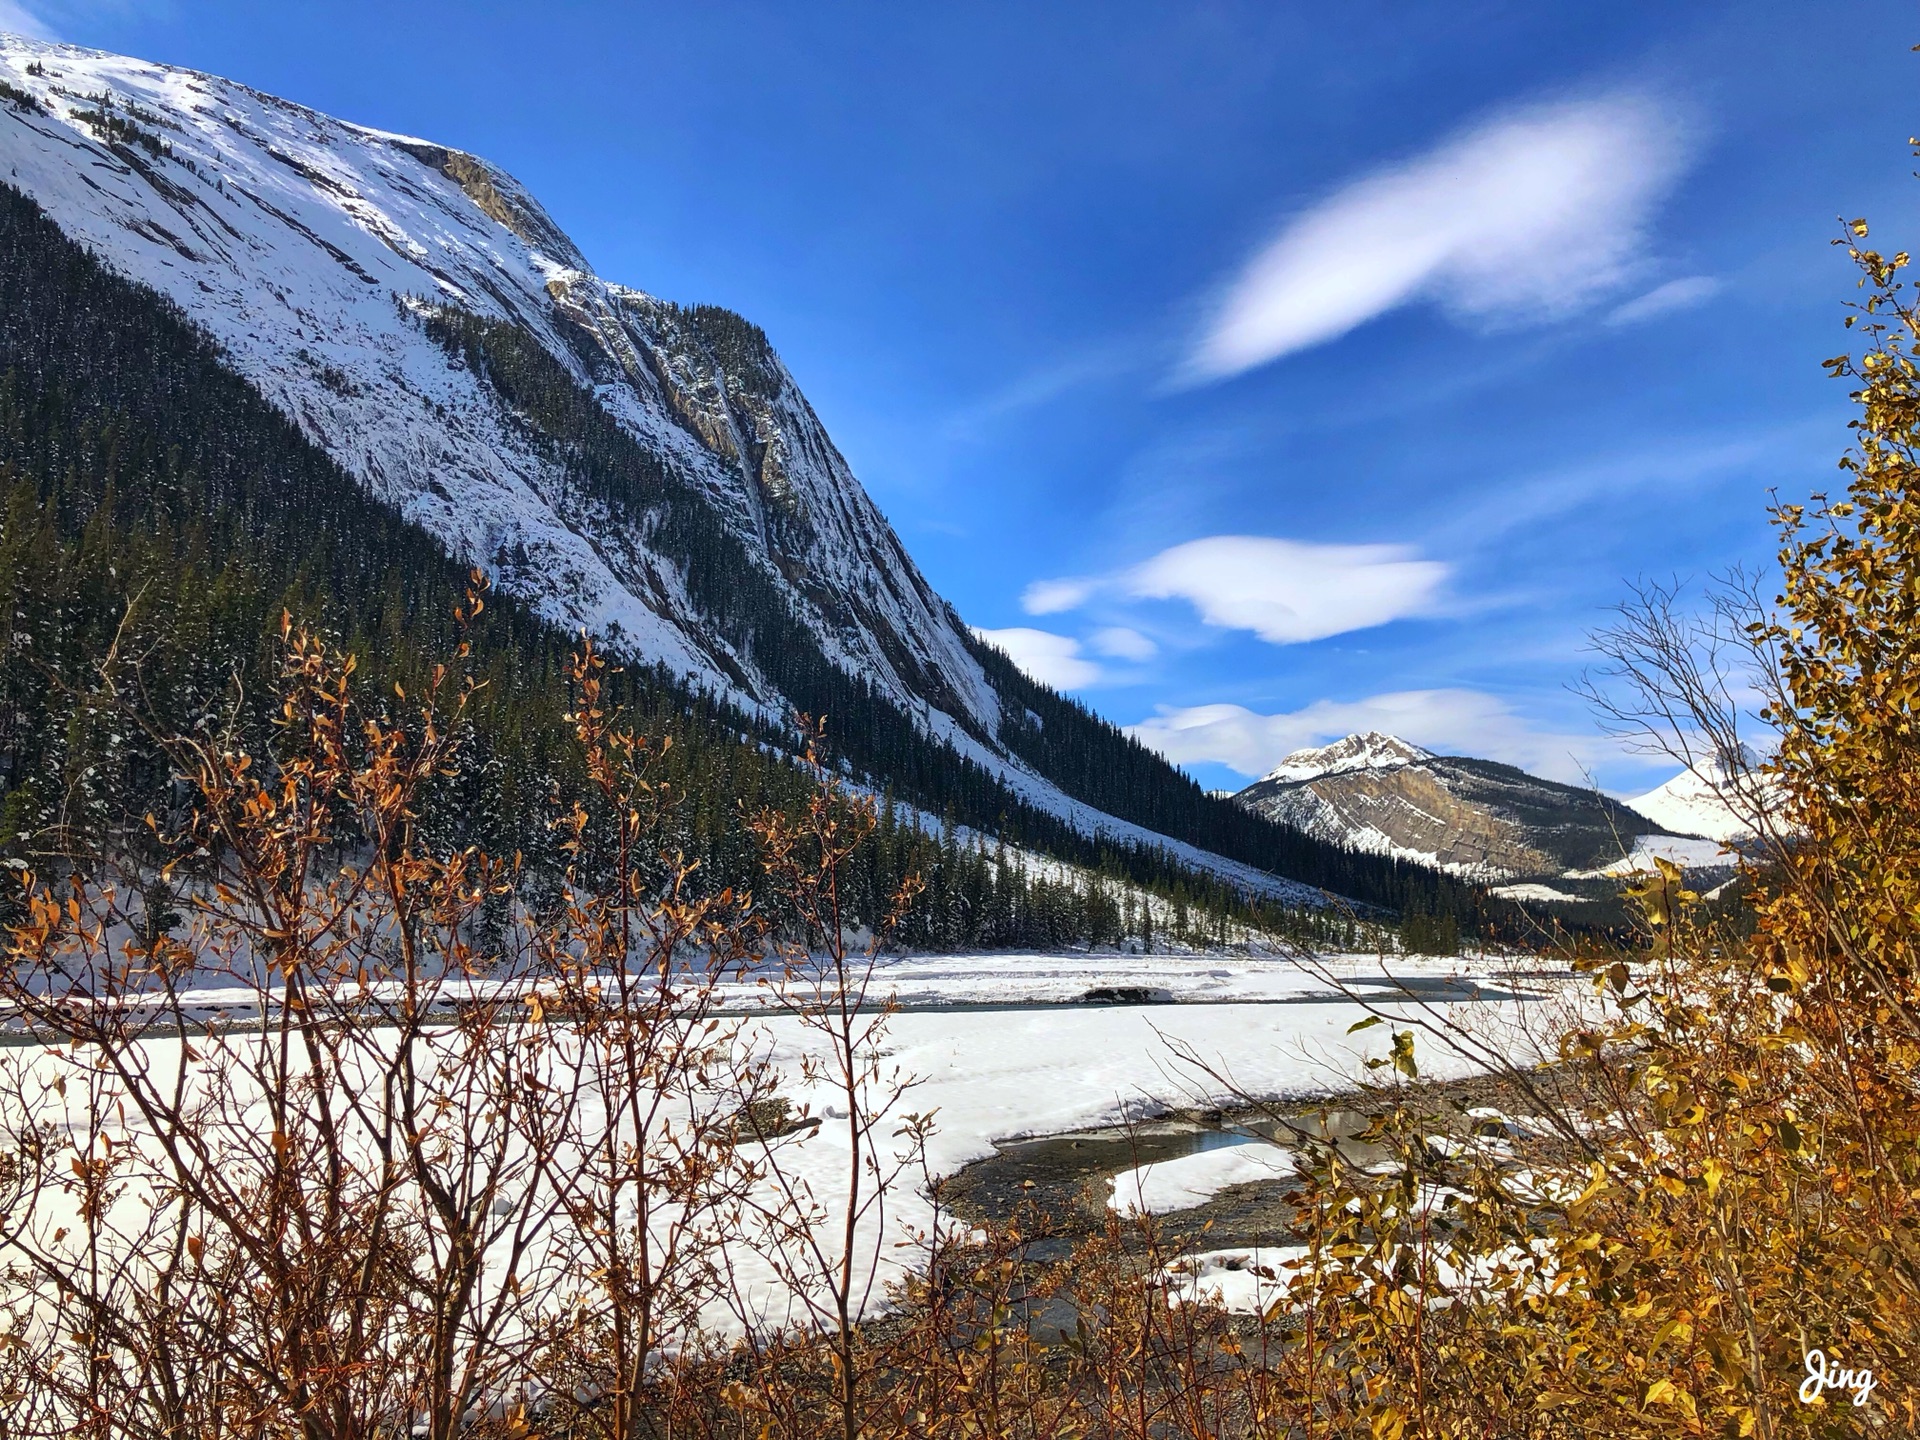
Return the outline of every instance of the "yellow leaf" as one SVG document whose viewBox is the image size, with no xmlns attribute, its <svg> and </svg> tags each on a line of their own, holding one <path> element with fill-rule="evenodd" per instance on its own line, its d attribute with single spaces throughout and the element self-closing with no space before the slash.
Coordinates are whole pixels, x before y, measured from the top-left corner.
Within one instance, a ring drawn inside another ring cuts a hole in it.
<svg viewBox="0 0 1920 1440">
<path fill-rule="evenodd" d="M 1574 1207 L 1582 1206 L 1609 1187 L 1609 1183 L 1605 1167 L 1600 1162 L 1594 1162 L 1590 1168 L 1590 1181 L 1573 1203 Z"/>
</svg>

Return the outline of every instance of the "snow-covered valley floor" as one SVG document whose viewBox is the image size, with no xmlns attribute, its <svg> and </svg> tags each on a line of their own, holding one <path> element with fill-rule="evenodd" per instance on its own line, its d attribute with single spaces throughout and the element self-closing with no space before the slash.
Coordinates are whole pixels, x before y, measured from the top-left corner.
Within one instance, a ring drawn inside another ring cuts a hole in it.
<svg viewBox="0 0 1920 1440">
<path fill-rule="evenodd" d="M 1456 1024 L 1494 1051 L 1523 1064 L 1551 1060 L 1559 1026 L 1584 993 L 1568 976 L 1516 958 L 1335 956 L 1309 962 L 1222 956 L 1092 956 L 974 955 L 905 958 L 878 971 L 873 990 L 909 1006 L 889 1020 L 884 1045 L 888 1070 L 911 1083 L 904 1108 L 936 1115 L 926 1157 L 928 1172 L 943 1177 L 993 1153 L 998 1141 L 1081 1130 L 1175 1110 L 1231 1104 L 1236 1096 L 1304 1100 L 1347 1093 L 1384 1073 L 1366 1063 L 1388 1054 L 1393 1030 L 1413 1029 L 1420 1075 L 1445 1080 L 1484 1068 L 1440 1039 L 1439 1022 Z M 845 1200 L 846 1129 L 829 1118 L 811 1138 L 782 1156 L 830 1207 Z M 793 1079 L 787 1094 L 819 1115 L 835 1105 L 831 1092 L 797 1083 L 807 1056 L 820 1054 L 817 1039 L 790 1019 L 759 1021 L 776 1063 Z M 876 1237 L 883 1273 L 914 1253 L 907 1237 L 927 1230 L 935 1217 L 927 1197 L 908 1185 L 890 1197 L 886 1237 Z M 1171 1002 L 1144 1004 L 1062 1004 L 1099 988 L 1160 988 Z M 1182 1047 L 1233 1082 L 1231 1090 L 1179 1058 Z M 1376 1012 L 1388 1023 L 1353 1031 Z"/>
<path fill-rule="evenodd" d="M 862 1227 L 860 1254 L 875 1259 L 880 1282 L 912 1264 L 936 1217 L 922 1178 L 947 1176 L 995 1152 L 996 1142 L 1083 1129 L 1246 1097 L 1304 1099 L 1347 1092 L 1387 1071 L 1367 1067 L 1390 1051 L 1393 1031 L 1413 1028 L 1420 1074 L 1437 1079 L 1467 1075 L 1481 1066 L 1442 1040 L 1436 1023 L 1444 1020 L 1475 1036 L 1492 1051 L 1527 1064 L 1553 1056 L 1553 1035 L 1582 992 L 1568 976 L 1515 957 L 1328 957 L 1313 961 L 1222 955 L 980 955 L 889 959 L 874 974 L 871 998 L 900 1002 L 878 1039 L 881 1098 L 896 1084 L 905 1087 L 895 1110 L 934 1116 L 923 1160 L 903 1170 L 884 1207 Z M 779 1076 L 779 1094 L 823 1123 L 777 1147 L 780 1166 L 828 1215 L 839 1213 L 849 1190 L 849 1139 L 844 1096 L 820 1077 L 826 1038 L 800 1018 L 765 1007 L 770 985 L 741 985 L 727 996 L 740 1044 L 767 1058 Z M 774 1271 L 747 1236 L 731 1266 L 763 1315 L 784 1309 Z M 12 1065 L 51 1071 L 76 1063 L 63 1049 L 28 1042 L 13 1051 Z M 883 1145 L 899 1144 L 891 1122 L 874 1133 Z M 156 1040 L 154 1060 L 164 1069 L 170 1041 Z M 65 1098 L 56 1105 L 70 1129 L 75 1119 Z M 1204 1196 L 1185 1173 L 1168 1177 Z M 1121 1003 L 1101 1003 L 1088 993 L 1122 996 Z M 1388 1023 L 1354 1029 L 1376 1013 Z M 1124 1003 L 1143 994 L 1156 1003 Z"/>
</svg>

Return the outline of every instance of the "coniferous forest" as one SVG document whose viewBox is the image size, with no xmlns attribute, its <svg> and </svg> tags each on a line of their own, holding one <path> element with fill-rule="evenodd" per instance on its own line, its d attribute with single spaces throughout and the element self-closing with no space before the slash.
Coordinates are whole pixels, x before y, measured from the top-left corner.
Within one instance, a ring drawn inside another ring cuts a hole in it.
<svg viewBox="0 0 1920 1440">
<path fill-rule="evenodd" d="M 1843 220 L 1845 349 L 1818 364 L 1853 409 L 1831 433 L 1845 492 L 1803 491 L 1766 338 L 1782 321 L 1674 244 L 1655 206 L 1686 183 L 1688 225 L 1790 254 L 1742 177 L 1839 192 L 1874 175 L 1846 159 L 1880 75 L 1852 28 L 1690 30 L 1791 95 L 1771 107 L 1664 27 L 1476 28 L 1463 44 L 1286 24 L 1241 5 L 1192 27 L 836 16 L 741 65 L 767 23 L 678 31 L 669 11 L 551 26 L 545 75 L 516 13 L 423 51 L 460 86 L 512 59 L 517 101 L 617 99 L 563 142 L 596 186 L 615 173 L 658 215 L 695 196 L 703 264 L 830 256 L 916 349 L 895 353 L 844 306 L 814 310 L 865 368 L 939 504 L 904 506 L 908 534 L 956 516 L 945 568 L 985 622 L 1018 599 L 1046 628 L 971 630 L 921 573 L 756 325 L 605 281 L 517 180 L 479 157 L 348 121 L 197 71 L 1 32 L 0 357 L 0 1440 L 1662 1440 L 1920 1435 L 1920 251 Z M 1771 561 L 1698 586 L 1640 582 L 1585 641 L 1597 740 L 1637 742 L 1681 771 L 1630 803 L 1403 739 L 1585 753 L 1586 734 L 1535 729 L 1521 702 L 1613 556 L 1710 555 L 1749 526 L 1721 501 L 1777 470 Z M 1329 181 L 1229 281 L 1180 381 L 1145 323 L 1113 324 L 1251 222 L 1267 176 Z M 1698 85 L 1539 96 L 1410 152 L 1419 125 L 1480 102 L 1487 53 L 1586 54 L 1673 53 Z M 1093 695 L 1177 685 L 1183 750 L 1270 773 L 1229 800 L 1022 665 Z M 397 34 L 326 12 L 365 94 Z M 1619 496 L 1724 450 L 1655 525 Z M 1695 146 L 1718 86 L 1762 143 Z M 1405 84 L 1355 107 L 1350 79 L 1387 63 Z M 1360 731 L 1270 762 L 1289 732 Z M 1147 415 L 1169 384 L 1222 387 Z M 656 147 L 618 171 L 598 141 Z M 1709 386 L 1661 386 L 1667 354 Z M 698 184 L 650 169 L 670 144 Z M 760 208 L 713 204 L 719 175 Z"/>
<path fill-rule="evenodd" d="M 148 814 L 165 813 L 179 787 L 131 714 L 171 732 L 227 726 L 257 742 L 270 732 L 269 679 L 282 612 L 318 626 L 358 656 L 379 693 L 415 690 L 458 642 L 453 622 L 468 576 L 427 534 L 373 498 L 222 362 L 216 347 L 158 296 L 116 276 L 49 222 L 29 198 L 0 189 L 0 590 L 11 622 L 0 642 L 0 849 L 13 858 L 138 850 Z M 907 872 L 928 882 L 901 939 L 924 948 L 1114 942 L 1160 923 L 1126 897 L 1130 886 L 1162 897 L 1184 938 L 1203 943 L 1234 921 L 1321 940 L 1345 935 L 1349 922 L 1252 900 L 1156 847 L 1095 842 L 1014 795 L 992 775 L 921 736 L 906 717 L 831 663 L 728 536 L 696 524 L 693 505 L 672 503 L 673 484 L 552 359 L 509 330 L 446 311 L 421 321 L 441 344 L 483 373 L 579 484 L 615 508 L 667 496 L 668 521 L 650 539 L 686 570 L 689 588 L 804 710 L 823 719 L 832 760 L 887 799 L 881 832 L 859 863 L 855 907 L 866 922 Z M 1000 740 L 1068 793 L 1128 820 L 1382 911 L 1447 918 L 1421 929 L 1450 937 L 1485 933 L 1496 909 L 1472 886 L 1424 869 L 1328 846 L 1213 797 L 1115 727 L 1024 675 L 985 645 L 977 658 L 1025 711 Z M 578 788 L 566 736 L 568 638 L 498 593 L 470 637 L 483 686 L 467 714 L 470 764 L 425 820 L 445 839 L 524 856 L 533 874 L 555 869 L 549 820 L 556 797 Z M 615 673 L 609 695 L 652 738 L 673 737 L 659 768 L 676 795 L 674 839 L 710 886 L 750 888 L 755 869 L 741 814 L 797 803 L 807 783 L 790 762 L 797 731 L 745 715 L 650 669 Z M 1093 878 L 1038 877 L 1007 845 L 1069 861 Z M 710 330 L 719 312 L 687 312 Z"/>
</svg>

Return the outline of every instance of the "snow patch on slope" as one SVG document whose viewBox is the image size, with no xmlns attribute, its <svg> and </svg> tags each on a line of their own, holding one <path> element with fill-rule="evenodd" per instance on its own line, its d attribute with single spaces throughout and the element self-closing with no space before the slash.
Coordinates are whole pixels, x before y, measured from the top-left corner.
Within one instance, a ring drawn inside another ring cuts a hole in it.
<svg viewBox="0 0 1920 1440">
<path fill-rule="evenodd" d="M 582 488 L 492 383 L 428 335 L 426 319 L 442 306 L 512 326 L 533 339 L 690 493 L 703 498 L 818 640 L 828 662 L 870 684 L 928 736 L 982 767 L 1028 802 L 1090 836 L 1162 846 L 1176 859 L 1256 891 L 1310 901 L 1319 893 L 1128 823 L 1074 800 L 997 745 L 1001 700 L 971 652 L 959 617 L 927 584 L 765 339 L 740 321 L 751 344 L 722 361 L 690 312 L 594 274 L 585 257 L 519 181 L 488 162 L 430 141 L 345 122 L 212 75 L 0 34 L 0 79 L 37 97 L 45 113 L 0 104 L 0 179 L 30 195 L 64 231 L 122 274 L 165 295 L 224 348 L 226 361 L 360 483 L 559 628 L 596 633 L 614 653 L 664 668 L 747 711 L 782 719 L 790 707 L 751 656 L 731 646 L 694 600 L 687 573 L 648 542 L 658 511 L 639 517 Z M 130 144 L 101 130 L 101 114 L 134 125 L 155 143 Z"/>
<path fill-rule="evenodd" d="M 1671 835 L 1647 835 L 1636 837 L 1631 851 L 1617 860 L 1596 869 L 1565 872 L 1565 879 L 1615 878 L 1655 871 L 1655 859 L 1664 859 L 1684 869 L 1724 869 L 1736 864 L 1736 857 L 1729 854 L 1726 845 L 1717 840 Z"/>
</svg>

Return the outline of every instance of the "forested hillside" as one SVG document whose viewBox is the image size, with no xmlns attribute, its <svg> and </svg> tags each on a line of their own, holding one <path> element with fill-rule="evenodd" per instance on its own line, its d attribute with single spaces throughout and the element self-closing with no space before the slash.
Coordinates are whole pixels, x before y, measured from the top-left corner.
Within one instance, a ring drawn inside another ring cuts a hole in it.
<svg viewBox="0 0 1920 1440">
<path fill-rule="evenodd" d="M 362 657 L 377 689 L 413 688 L 456 643 L 452 619 L 467 577 L 434 538 L 373 498 L 223 362 L 218 349 L 157 295 L 111 273 L 12 189 L 0 189 L 0 592 L 12 621 L 0 642 L 0 840 L 7 854 L 82 853 L 113 840 L 131 844 L 175 789 L 151 745 L 99 698 L 105 672 L 164 728 L 232 724 L 266 736 L 266 681 L 282 608 L 323 625 Z M 734 573 L 730 555 L 686 552 L 689 580 L 732 598 L 738 640 L 828 724 L 829 744 L 854 775 L 927 813 L 1142 884 L 1201 908 L 1243 909 L 1226 885 L 1192 874 L 1156 848 L 1096 842 L 1024 802 L 989 773 L 918 733 L 906 717 L 787 634 L 793 617 Z M 1319 844 L 1202 795 L 1189 779 L 1079 707 L 1028 681 L 993 651 L 980 658 L 1041 723 L 1001 739 L 1075 797 L 1176 837 L 1370 905 L 1450 916 L 1469 934 L 1485 919 L 1473 888 L 1420 869 Z M 473 762 L 431 823 L 451 839 L 550 860 L 549 805 L 574 782 L 564 728 L 566 637 L 503 597 L 474 633 L 475 663 L 487 682 L 471 713 Z M 616 675 L 613 694 L 649 732 L 676 740 L 664 770 L 682 793 L 677 835 L 713 885 L 747 883 L 753 874 L 739 810 L 792 801 L 805 783 L 785 760 L 790 729 L 745 715 L 652 670 Z M 447 320 L 438 334 L 507 395 L 528 427 L 610 498 L 646 483 L 645 454 L 569 392 L 570 378 L 499 330 Z M 924 943 L 1065 943 L 1102 929 L 1085 889 L 1036 907 L 1028 877 L 925 839 L 906 818 L 870 864 L 933 868 L 931 897 L 960 893 L 960 868 L 999 870 L 1020 886 L 985 905 L 944 902 L 945 920 L 920 924 Z M 875 870 L 866 893 L 883 894 L 889 876 Z"/>
</svg>

